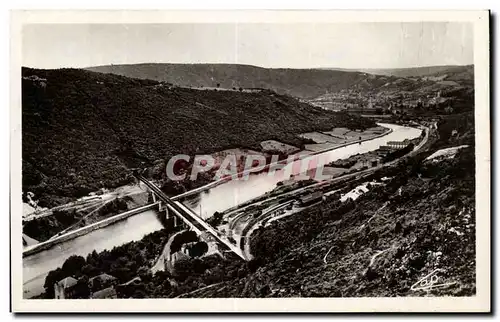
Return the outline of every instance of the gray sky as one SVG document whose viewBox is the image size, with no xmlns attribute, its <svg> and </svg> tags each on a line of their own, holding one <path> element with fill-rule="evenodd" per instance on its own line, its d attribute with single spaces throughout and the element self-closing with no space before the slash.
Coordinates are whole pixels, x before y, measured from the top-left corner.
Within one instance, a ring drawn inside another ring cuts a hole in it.
<svg viewBox="0 0 500 322">
<path fill-rule="evenodd" d="M 321 24 L 70 24 L 49 24 L 27 25 L 23 26 L 23 66 L 40 68 L 83 67 L 112 64 L 127 64 L 153 62 L 176 63 L 238 63 L 269 67 L 305 68 L 324 67 L 353 68 L 398 68 L 437 65 L 460 65 L 473 63 L 473 52 L 472 25 L 467 23 L 424 22 L 420 23 L 343 23 Z"/>
</svg>

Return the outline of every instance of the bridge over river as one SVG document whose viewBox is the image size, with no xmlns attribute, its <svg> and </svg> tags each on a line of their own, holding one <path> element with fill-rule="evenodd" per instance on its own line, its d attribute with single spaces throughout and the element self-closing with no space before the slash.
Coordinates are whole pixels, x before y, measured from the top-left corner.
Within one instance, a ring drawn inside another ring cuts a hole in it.
<svg viewBox="0 0 500 322">
<path fill-rule="evenodd" d="M 137 171 L 133 171 L 136 178 L 145 184 L 160 201 L 165 203 L 166 207 L 167 217 L 173 214 L 182 220 L 189 228 L 193 230 L 199 235 L 207 232 L 213 236 L 217 241 L 226 246 L 237 255 L 244 260 L 246 260 L 246 258 L 241 250 L 237 246 L 230 242 L 227 238 L 201 218 L 190 209 L 178 201 L 174 201 L 162 192 L 160 188 L 148 180 Z"/>
</svg>

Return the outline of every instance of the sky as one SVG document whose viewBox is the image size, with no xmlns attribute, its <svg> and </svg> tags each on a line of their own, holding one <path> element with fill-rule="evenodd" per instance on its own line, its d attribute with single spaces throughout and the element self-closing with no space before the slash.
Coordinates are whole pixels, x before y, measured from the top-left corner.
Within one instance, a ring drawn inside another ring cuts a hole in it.
<svg viewBox="0 0 500 322">
<path fill-rule="evenodd" d="M 151 24 L 31 24 L 23 26 L 22 46 L 23 66 L 39 68 L 54 68 L 69 67 L 80 68 L 100 65 L 146 63 L 237 63 L 272 68 L 399 68 L 440 65 L 464 65 L 473 63 L 473 36 L 472 24 L 456 22 L 433 22 L 411 23 L 380 22 L 376 23 L 328 23 L 314 24 L 310 23 L 280 24 Z"/>
</svg>

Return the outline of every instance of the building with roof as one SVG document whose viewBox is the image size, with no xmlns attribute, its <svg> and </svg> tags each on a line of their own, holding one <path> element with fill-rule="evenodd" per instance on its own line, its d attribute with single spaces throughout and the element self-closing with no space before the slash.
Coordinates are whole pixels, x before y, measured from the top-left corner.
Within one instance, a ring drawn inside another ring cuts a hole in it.
<svg viewBox="0 0 500 322">
<path fill-rule="evenodd" d="M 301 196 L 299 199 L 300 205 L 303 206 L 309 205 L 322 200 L 323 196 L 322 192 L 321 191 L 317 191 L 306 195 Z"/>
<path fill-rule="evenodd" d="M 402 149 L 406 147 L 410 144 L 410 142 L 409 140 L 406 140 L 402 141 L 391 141 L 387 142 L 387 146 L 393 149 Z"/>
<path fill-rule="evenodd" d="M 54 295 L 55 299 L 63 299 L 72 298 L 75 292 L 75 287 L 77 283 L 76 279 L 72 277 L 67 277 L 54 284 Z"/>
<path fill-rule="evenodd" d="M 376 151 L 377 155 L 383 157 L 387 155 L 388 154 L 393 151 L 393 148 L 392 148 L 388 146 L 380 146 Z"/>
</svg>

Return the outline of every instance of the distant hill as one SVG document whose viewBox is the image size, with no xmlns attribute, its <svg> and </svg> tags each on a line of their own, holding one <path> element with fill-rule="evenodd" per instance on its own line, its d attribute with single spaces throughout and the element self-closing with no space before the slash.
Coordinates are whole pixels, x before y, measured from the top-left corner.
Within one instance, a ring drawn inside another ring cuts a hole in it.
<svg viewBox="0 0 500 322">
<path fill-rule="evenodd" d="M 263 68 L 249 65 L 231 64 L 162 64 L 109 65 L 86 68 L 87 70 L 104 73 L 110 73 L 135 78 L 150 79 L 169 82 L 180 86 L 205 87 L 216 87 L 218 83 L 223 88 L 239 87 L 248 88 L 263 88 L 270 89 L 282 94 L 286 94 L 305 99 L 315 98 L 328 92 L 334 92 L 359 86 L 375 88 L 384 85 L 387 80 L 382 80 L 377 77 L 367 77 L 365 72 L 313 69 L 275 69 Z"/>
<path fill-rule="evenodd" d="M 437 76 L 441 76 L 446 74 L 450 75 L 461 74 L 467 75 L 473 79 L 473 65 L 468 65 L 464 66 L 437 66 L 417 67 L 411 68 L 389 69 L 363 69 L 358 71 L 360 71 L 372 74 L 389 76 L 402 77 L 420 77 Z"/>
<path fill-rule="evenodd" d="M 181 88 L 153 80 L 143 80 L 76 69 L 44 70 L 22 68 L 22 123 L 23 191 L 33 191 L 41 206 L 50 206 L 67 200 L 58 197 L 71 198 L 84 195 L 103 187 L 112 187 L 126 184 L 131 180 L 127 167 L 149 166 L 180 153 L 192 155 L 203 153 L 210 153 L 230 147 L 258 147 L 262 140 L 274 139 L 299 146 L 302 141 L 297 137 L 299 133 L 342 126 L 360 128 L 373 125 L 372 121 L 342 113 L 334 113 L 267 90 L 252 92 L 204 90 Z"/>
<path fill-rule="evenodd" d="M 110 73 L 135 78 L 163 81 L 186 87 L 210 87 L 215 88 L 219 84 L 221 88 L 264 88 L 303 99 L 310 100 L 329 93 L 333 93 L 345 90 L 368 91 L 374 93 L 393 89 L 409 91 L 431 86 L 440 81 L 456 82 L 458 85 L 473 86 L 474 76 L 473 65 L 463 66 L 438 66 L 395 69 L 369 69 L 357 70 L 330 68 L 318 69 L 281 69 L 263 68 L 249 65 L 231 64 L 154 64 L 113 65 L 90 67 L 86 70 L 104 73 Z M 413 81 L 398 80 L 401 78 L 413 78 Z"/>
</svg>

